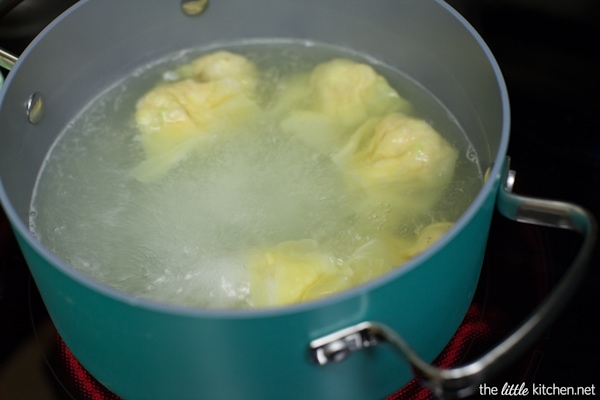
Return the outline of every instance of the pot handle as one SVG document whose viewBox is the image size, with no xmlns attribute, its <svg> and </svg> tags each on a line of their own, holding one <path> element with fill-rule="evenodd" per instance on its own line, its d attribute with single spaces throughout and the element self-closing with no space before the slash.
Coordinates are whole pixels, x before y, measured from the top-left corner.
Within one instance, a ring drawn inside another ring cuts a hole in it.
<svg viewBox="0 0 600 400">
<path fill-rule="evenodd" d="M 14 55 L 7 51 L 0 48 L 0 67 L 4 68 L 8 70 L 11 70 L 18 59 L 17 56 Z"/>
<path fill-rule="evenodd" d="M 576 288 L 583 277 L 596 240 L 597 226 L 594 216 L 581 207 L 568 203 L 522 196 L 512 193 L 516 173 L 508 168 L 511 160 L 507 157 L 502 178 L 503 184 L 498 193 L 497 206 L 500 213 L 510 219 L 521 222 L 572 230 L 583 235 L 583 242 L 578 253 L 560 281 L 546 298 L 517 329 L 482 357 L 464 366 L 450 369 L 442 369 L 435 367 L 421 359 L 405 340 L 392 329 L 384 324 L 372 321 L 365 321 L 314 340 L 310 344 L 309 352 L 312 361 L 319 365 L 340 361 L 347 357 L 351 352 L 385 343 L 391 344 L 410 364 L 416 377 L 438 397 L 450 399 L 466 397 L 475 394 L 480 384 L 518 357 L 526 348 L 532 344 L 551 323 L 559 313 Z"/>
</svg>

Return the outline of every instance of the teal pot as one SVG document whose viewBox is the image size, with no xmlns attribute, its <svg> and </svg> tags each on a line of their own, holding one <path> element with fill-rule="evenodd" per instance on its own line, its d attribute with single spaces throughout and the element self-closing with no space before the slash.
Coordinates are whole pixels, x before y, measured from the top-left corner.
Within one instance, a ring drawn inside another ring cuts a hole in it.
<svg viewBox="0 0 600 400">
<path fill-rule="evenodd" d="M 509 192 L 514 174 L 508 170 L 506 153 L 509 136 L 509 106 L 507 92 L 499 68 L 484 42 L 462 17 L 440 0 L 214 0 L 197 15 L 189 15 L 197 1 L 169 2 L 161 0 L 91 0 L 79 2 L 49 25 L 15 62 L 5 53 L 2 64 L 11 68 L 0 96 L 0 198 L 51 318 L 64 341 L 84 367 L 109 389 L 126 399 L 292 399 L 354 399 L 381 398 L 395 391 L 417 374 L 434 392 L 466 396 L 490 373 L 506 364 L 546 326 L 580 278 L 595 237 L 595 223 L 585 210 L 568 204 L 524 198 Z M 422 84 L 448 107 L 467 133 L 478 154 L 482 169 L 489 171 L 489 177 L 469 208 L 443 238 L 404 266 L 366 284 L 328 298 L 282 308 L 248 311 L 190 309 L 147 301 L 110 288 L 71 268 L 37 241 L 28 229 L 28 216 L 33 186 L 45 156 L 59 133 L 98 93 L 141 67 L 176 51 L 255 38 L 299 39 L 342 46 L 387 62 Z M 510 218 L 576 230 L 584 235 L 583 245 L 569 273 L 541 308 L 512 335 L 483 358 L 462 368 L 443 372 L 428 365 L 446 345 L 459 326 L 472 299 L 479 278 L 491 218 L 496 206 Z"/>
</svg>

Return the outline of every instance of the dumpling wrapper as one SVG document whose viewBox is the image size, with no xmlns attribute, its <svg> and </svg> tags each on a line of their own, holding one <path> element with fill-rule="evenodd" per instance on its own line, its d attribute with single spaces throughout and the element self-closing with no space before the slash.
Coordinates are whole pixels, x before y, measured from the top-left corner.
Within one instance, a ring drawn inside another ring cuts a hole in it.
<svg viewBox="0 0 600 400">
<path fill-rule="evenodd" d="M 344 271 L 335 263 L 335 259 L 320 248 L 316 241 L 309 239 L 282 242 L 270 248 L 254 250 L 249 256 L 247 264 L 250 275 L 250 303 L 255 307 L 283 306 L 315 298 L 350 287 L 351 283 L 347 277 L 348 271 Z"/>
<path fill-rule="evenodd" d="M 449 221 L 427 225 L 413 238 L 403 238 L 395 235 L 385 234 L 370 240 L 359 247 L 349 256 L 342 259 L 327 251 L 315 241 L 310 239 L 283 242 L 269 248 L 255 249 L 248 258 L 247 265 L 250 277 L 249 301 L 252 306 L 258 308 L 264 307 L 283 306 L 330 296 L 376 278 L 400 266 L 407 261 L 425 250 L 442 236 L 453 225 Z"/>
<path fill-rule="evenodd" d="M 403 237 L 393 234 L 383 234 L 369 241 L 355 250 L 345 263 L 352 271 L 351 278 L 353 285 L 364 283 L 376 278 L 400 266 L 412 258 L 420 254 L 438 240 L 453 226 L 453 222 L 437 222 L 426 226 L 419 230 L 415 237 Z"/>
<path fill-rule="evenodd" d="M 344 128 L 354 128 L 362 123 L 366 118 L 386 114 L 395 110 L 406 109 L 410 106 L 371 66 L 345 59 L 336 59 L 319 65 L 311 73 L 310 86 L 315 96 L 318 111 L 331 116 Z"/>
<path fill-rule="evenodd" d="M 408 112 L 411 106 L 371 66 L 346 59 L 336 59 L 317 65 L 310 74 L 297 75 L 282 84 L 281 92 L 273 106 L 275 113 L 284 114 L 281 124 L 282 131 L 291 133 L 316 149 L 328 151 L 339 143 L 345 136 L 371 117 L 381 116 L 394 111 Z"/>
<path fill-rule="evenodd" d="M 260 110 L 257 104 L 249 93 L 253 88 L 255 70 L 249 61 L 241 62 L 242 56 L 235 56 L 235 66 L 230 65 L 232 55 L 224 59 L 223 51 L 203 57 L 181 68 L 180 74 L 184 76 L 191 75 L 195 78 L 189 78 L 156 87 L 141 98 L 136 107 L 135 120 L 140 132 L 140 139 L 146 159 L 133 170 L 133 174 L 138 180 L 147 182 L 160 178 L 201 144 L 222 133 L 242 126 L 257 116 Z"/>
<path fill-rule="evenodd" d="M 405 255 L 411 258 L 423 252 L 442 237 L 455 224 L 451 222 L 445 221 L 430 224 L 421 229 L 418 234 L 416 239 L 412 245 Z"/>
<path fill-rule="evenodd" d="M 203 82 L 215 81 L 223 79 L 229 79 L 234 80 L 240 83 L 248 96 L 252 97 L 256 88 L 258 77 L 258 71 L 254 63 L 243 56 L 226 51 L 217 51 L 198 58 L 189 63 L 178 68 L 174 72 L 175 76 L 179 78 L 192 78 L 198 81 Z"/>
<path fill-rule="evenodd" d="M 378 205 L 384 204 L 390 208 L 393 218 L 404 216 L 415 216 L 430 209 L 438 200 L 445 189 L 453 179 L 458 152 L 425 121 L 399 113 L 393 113 L 381 118 L 371 118 L 354 132 L 344 147 L 331 157 L 342 172 L 349 187 L 361 194 L 366 203 L 366 209 L 372 209 Z"/>
</svg>

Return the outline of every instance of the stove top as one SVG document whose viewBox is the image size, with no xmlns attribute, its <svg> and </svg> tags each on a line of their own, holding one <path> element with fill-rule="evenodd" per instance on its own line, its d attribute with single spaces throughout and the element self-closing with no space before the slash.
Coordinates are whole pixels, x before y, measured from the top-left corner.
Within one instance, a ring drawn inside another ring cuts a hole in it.
<svg viewBox="0 0 600 400">
<path fill-rule="evenodd" d="M 492 50 L 505 76 L 511 104 L 512 124 L 509 154 L 512 158 L 511 167 L 517 171 L 515 192 L 538 197 L 551 198 L 578 203 L 600 216 L 600 125 L 597 121 L 600 108 L 600 53 L 596 38 L 600 36 L 600 3 L 593 0 L 553 1 L 539 2 L 523 0 L 450 1 L 477 29 Z M 476 298 L 482 312 L 481 319 L 489 322 L 492 334 L 484 341 L 473 341 L 461 358 L 464 362 L 475 357 L 512 328 L 527 314 L 561 276 L 580 245 L 580 239 L 572 233 L 517 224 L 496 215 L 493 221 L 485 263 Z M 4 216 L 0 213 L 0 399 L 71 399 L 74 393 L 64 390 L 46 361 L 55 345 L 55 334 Z M 557 320 L 525 355 L 487 384 L 501 389 L 504 383 L 566 387 L 598 387 L 600 383 L 596 362 L 600 355 L 600 274 L 596 253 L 583 283 Z M 19 53 L 36 32 L 27 31 L 11 11 L 4 15 L 0 11 L 0 47 Z M 504 397 L 520 397 L 515 392 Z M 58 2 L 65 7 L 70 2 Z"/>
</svg>

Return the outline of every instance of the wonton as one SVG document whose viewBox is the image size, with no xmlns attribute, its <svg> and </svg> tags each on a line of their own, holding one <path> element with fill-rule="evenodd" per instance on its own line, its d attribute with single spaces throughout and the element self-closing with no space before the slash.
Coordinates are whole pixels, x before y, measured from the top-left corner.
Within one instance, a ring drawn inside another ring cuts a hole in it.
<svg viewBox="0 0 600 400">
<path fill-rule="evenodd" d="M 185 79 L 156 87 L 139 100 L 136 108 L 135 119 L 140 132 L 141 142 L 146 159 L 133 170 L 134 176 L 141 181 L 150 181 L 160 177 L 182 160 L 201 142 L 208 140 L 221 133 L 243 125 L 256 116 L 259 109 L 251 95 L 256 77 L 255 67 L 245 58 L 225 52 L 218 52 L 204 56 L 189 64 L 179 68 L 177 74 Z"/>
<path fill-rule="evenodd" d="M 218 51 L 198 58 L 190 63 L 180 67 L 174 71 L 176 77 L 181 78 L 192 78 L 202 82 L 215 81 L 223 79 L 230 79 L 239 82 L 247 92 L 250 97 L 253 96 L 257 84 L 258 76 L 258 72 L 256 66 L 248 59 L 240 55 L 225 51 Z"/>
<path fill-rule="evenodd" d="M 352 131 L 369 118 L 383 115 L 395 111 L 409 111 L 410 105 L 371 66 L 345 59 L 336 59 L 317 65 L 310 75 L 298 75 L 283 83 L 281 92 L 273 108 L 279 113 L 287 111 L 281 123 L 282 129 L 295 135 L 314 148 L 328 150 L 340 142 L 346 133 Z"/>
<path fill-rule="evenodd" d="M 399 113 L 393 113 L 381 118 L 371 118 L 356 130 L 342 149 L 332 157 L 345 176 L 347 184 L 354 190 L 360 192 L 365 198 L 369 207 L 379 204 L 389 204 L 393 209 L 392 215 L 396 217 L 415 215 L 430 209 L 435 203 L 452 180 L 458 155 L 457 151 L 425 121 Z"/>
<path fill-rule="evenodd" d="M 253 307 L 261 307 L 282 306 L 325 297 L 369 281 L 386 273 L 424 251 L 442 236 L 453 224 L 448 222 L 442 222 L 429 225 L 420 230 L 414 237 L 406 238 L 391 234 L 383 234 L 364 243 L 345 258 L 326 250 L 324 246 L 311 239 L 283 242 L 268 248 L 255 249 L 248 258 L 247 265 L 250 274 L 249 301 Z"/>
<path fill-rule="evenodd" d="M 325 252 L 315 240 L 305 239 L 280 243 L 270 248 L 256 250 L 250 255 L 247 265 L 250 275 L 250 302 L 255 307 L 261 307 L 291 304 L 316 297 L 322 294 L 317 287 L 317 293 L 310 293 L 310 289 L 321 281 L 327 281 L 326 291 L 337 291 L 350 287 L 351 282 L 346 278 L 349 271 L 345 271 L 337 265 L 332 255 Z"/>
</svg>

